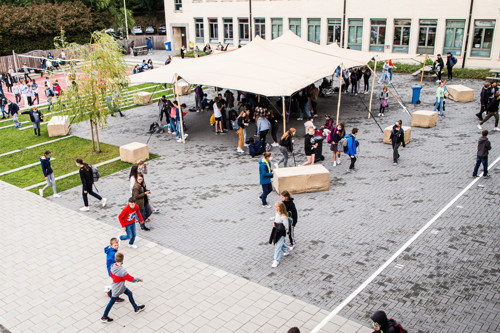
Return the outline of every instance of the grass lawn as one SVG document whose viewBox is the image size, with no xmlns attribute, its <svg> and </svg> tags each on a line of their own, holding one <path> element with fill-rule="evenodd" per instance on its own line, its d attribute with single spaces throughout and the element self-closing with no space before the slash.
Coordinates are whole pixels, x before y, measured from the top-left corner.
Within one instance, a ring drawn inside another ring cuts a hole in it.
<svg viewBox="0 0 500 333">
<path fill-rule="evenodd" d="M 9 152 L 18 149 L 20 149 L 37 144 L 47 141 L 54 140 L 60 137 L 48 137 L 47 126 L 40 126 L 40 137 L 34 135 L 31 123 L 23 125 L 23 127 L 29 127 L 32 129 L 22 130 L 14 129 L 13 127 L 0 130 L 0 153 Z M 0 169 L 4 168 L 3 162 L 0 162 Z M 32 148 L 35 150 L 39 150 L 44 147 L 39 147 L 37 148 Z M 17 153 L 12 155 L 17 156 Z M 1 159 L 0 157 L 0 161 L 4 161 Z M 5 170 L 13 169 L 9 168 Z"/>
</svg>

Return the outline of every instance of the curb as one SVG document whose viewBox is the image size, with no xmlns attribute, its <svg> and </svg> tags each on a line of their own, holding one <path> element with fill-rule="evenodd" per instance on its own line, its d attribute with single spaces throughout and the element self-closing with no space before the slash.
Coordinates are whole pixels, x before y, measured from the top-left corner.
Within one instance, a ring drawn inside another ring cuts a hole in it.
<svg viewBox="0 0 500 333">
<path fill-rule="evenodd" d="M 3 325 L 0 324 L 0 333 L 11 333 L 10 331 L 6 329 Z"/>
</svg>

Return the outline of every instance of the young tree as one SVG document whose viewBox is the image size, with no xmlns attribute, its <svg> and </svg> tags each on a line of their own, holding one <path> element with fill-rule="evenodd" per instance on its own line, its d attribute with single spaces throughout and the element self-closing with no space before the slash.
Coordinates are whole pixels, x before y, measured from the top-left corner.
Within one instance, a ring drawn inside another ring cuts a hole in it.
<svg viewBox="0 0 500 333">
<path fill-rule="evenodd" d="M 70 60 L 70 72 L 68 76 L 68 87 L 60 98 L 58 106 L 67 110 L 67 113 L 75 115 L 76 120 L 89 120 L 92 139 L 92 150 L 100 153 L 99 128 L 103 129 L 106 125 L 108 116 L 114 108 L 119 108 L 121 102 L 119 98 L 123 88 L 127 86 L 128 80 L 124 58 L 122 54 L 122 47 L 109 35 L 101 31 L 97 31 L 92 34 L 90 44 L 86 45 L 70 44 L 67 48 L 68 52 L 67 56 Z M 110 101 L 113 107 L 109 107 Z"/>
</svg>

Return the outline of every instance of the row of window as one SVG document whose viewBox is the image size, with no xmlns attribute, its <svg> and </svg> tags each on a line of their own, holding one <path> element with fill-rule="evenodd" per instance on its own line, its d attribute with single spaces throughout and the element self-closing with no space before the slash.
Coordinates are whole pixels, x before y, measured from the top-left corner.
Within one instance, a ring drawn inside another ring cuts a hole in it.
<svg viewBox="0 0 500 333">
<path fill-rule="evenodd" d="M 471 56 L 484 57 L 490 57 L 495 24 L 495 20 L 474 20 L 474 32 L 472 45 Z M 465 20 L 446 20 L 445 39 L 443 54 L 449 52 L 460 57 L 464 40 Z M 427 19 L 419 19 L 417 53 L 422 54 L 434 54 L 437 24 L 437 20 Z M 395 19 L 392 48 L 392 52 L 408 53 L 410 41 L 411 19 Z M 208 35 L 209 43 L 217 43 L 222 40 L 224 44 L 233 44 L 234 35 L 233 18 L 222 18 L 224 36 L 219 37 L 219 18 L 208 18 Z M 384 51 L 386 40 L 386 19 L 371 19 L 369 51 Z M 348 19 L 347 44 L 351 49 L 361 50 L 363 35 L 363 19 Z M 329 19 L 327 21 L 327 43 L 340 43 L 342 27 L 341 19 Z M 321 18 L 309 18 L 307 22 L 307 40 L 320 44 Z M 248 18 L 237 18 L 239 44 L 248 44 L 250 31 Z M 205 43 L 205 30 L 203 18 L 195 18 L 195 34 L 197 43 Z M 271 18 L 271 38 L 274 39 L 282 35 L 284 20 L 280 18 Z M 254 18 L 254 34 L 266 39 L 266 31 L 265 18 Z M 288 18 L 288 28 L 300 37 L 302 30 L 302 18 Z"/>
</svg>

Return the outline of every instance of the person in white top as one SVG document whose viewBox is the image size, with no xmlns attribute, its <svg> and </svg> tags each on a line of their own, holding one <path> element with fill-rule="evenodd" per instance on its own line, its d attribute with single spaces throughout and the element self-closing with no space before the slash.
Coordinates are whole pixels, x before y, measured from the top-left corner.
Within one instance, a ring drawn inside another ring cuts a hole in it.
<svg viewBox="0 0 500 333">
<path fill-rule="evenodd" d="M 293 246 L 288 246 L 285 244 L 286 234 L 286 225 L 288 225 L 288 215 L 285 204 L 281 201 L 275 203 L 276 214 L 274 218 L 270 218 L 271 221 L 273 221 L 273 227 L 270 238 L 269 243 L 275 243 L 274 259 L 272 264 L 272 268 L 277 268 L 283 252 L 283 256 L 288 256 L 291 250 L 293 250 Z"/>
<path fill-rule="evenodd" d="M 309 126 L 310 127 L 313 127 L 311 128 L 316 129 L 316 127 L 313 123 L 314 119 L 313 117 L 308 117 L 306 122 L 304 123 L 305 133 L 307 134 Z"/>
<path fill-rule="evenodd" d="M 214 100 L 213 108 L 214 112 L 215 124 L 215 132 L 216 134 L 220 133 L 223 134 L 222 121 L 222 114 L 221 110 L 223 106 L 223 105 L 217 96 Z M 218 129 L 219 127 L 220 131 Z"/>
</svg>

